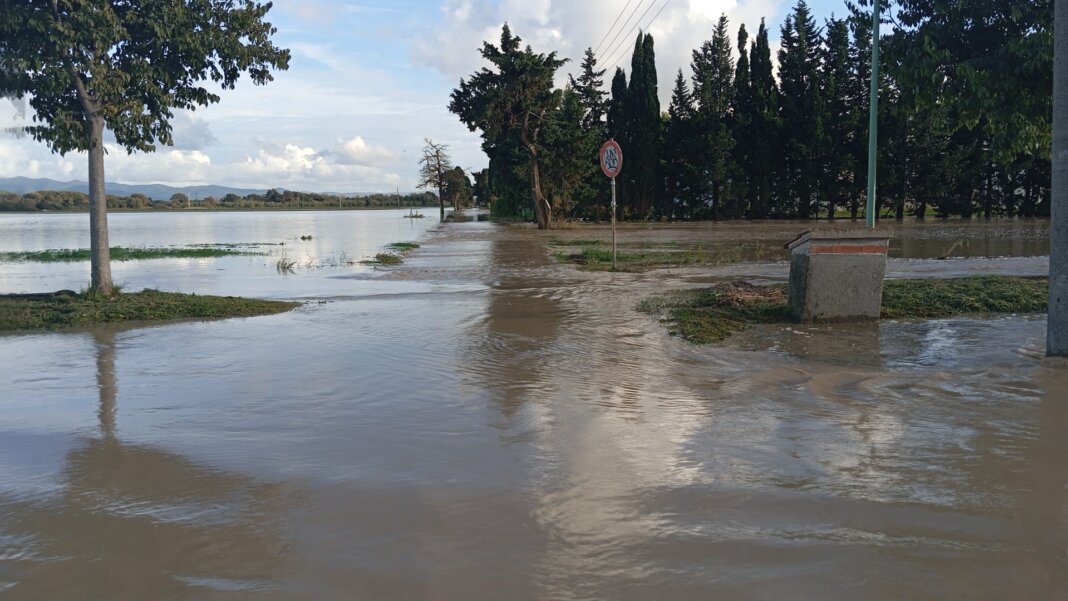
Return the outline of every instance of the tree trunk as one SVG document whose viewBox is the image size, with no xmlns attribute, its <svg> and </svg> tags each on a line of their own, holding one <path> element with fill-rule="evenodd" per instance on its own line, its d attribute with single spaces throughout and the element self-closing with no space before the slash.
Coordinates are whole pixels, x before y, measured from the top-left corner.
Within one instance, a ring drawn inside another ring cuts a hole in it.
<svg viewBox="0 0 1068 601">
<path fill-rule="evenodd" d="M 86 129 L 89 141 L 88 161 L 90 231 L 91 289 L 107 297 L 113 296 L 114 292 L 110 267 L 110 256 L 107 219 L 107 209 L 105 187 L 103 133 L 104 122 L 102 116 L 95 115 L 88 117 Z"/>
<path fill-rule="evenodd" d="M 1050 284 L 1048 314 L 1047 354 L 1051 356 L 1068 356 L 1068 2 L 1058 1 L 1053 4 L 1055 9 L 1053 142 L 1052 155 Z"/>
<path fill-rule="evenodd" d="M 542 194 L 540 182 L 540 169 L 536 150 L 532 146 L 528 146 L 528 151 L 530 155 L 530 161 L 532 188 L 532 194 L 538 228 L 544 230 L 551 229 L 552 223 L 551 207 Z"/>
</svg>

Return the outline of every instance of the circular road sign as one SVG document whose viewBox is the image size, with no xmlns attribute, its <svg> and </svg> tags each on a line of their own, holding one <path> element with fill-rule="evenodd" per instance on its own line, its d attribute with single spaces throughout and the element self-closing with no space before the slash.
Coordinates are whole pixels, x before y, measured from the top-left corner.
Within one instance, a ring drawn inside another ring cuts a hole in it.
<svg viewBox="0 0 1068 601">
<path fill-rule="evenodd" d="M 600 148 L 600 162 L 603 173 L 608 177 L 613 178 L 620 174 L 623 162 L 623 157 L 621 148 L 617 142 L 613 140 L 609 140 Z"/>
</svg>

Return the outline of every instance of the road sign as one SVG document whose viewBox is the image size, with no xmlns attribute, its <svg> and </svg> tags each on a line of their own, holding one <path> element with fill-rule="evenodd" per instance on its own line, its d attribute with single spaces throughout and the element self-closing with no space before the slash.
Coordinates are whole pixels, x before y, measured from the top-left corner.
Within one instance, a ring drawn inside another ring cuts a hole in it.
<svg viewBox="0 0 1068 601">
<path fill-rule="evenodd" d="M 613 140 L 609 140 L 600 148 L 600 162 L 603 173 L 608 177 L 613 178 L 619 175 L 621 171 L 623 160 L 622 151 L 618 143 Z"/>
</svg>

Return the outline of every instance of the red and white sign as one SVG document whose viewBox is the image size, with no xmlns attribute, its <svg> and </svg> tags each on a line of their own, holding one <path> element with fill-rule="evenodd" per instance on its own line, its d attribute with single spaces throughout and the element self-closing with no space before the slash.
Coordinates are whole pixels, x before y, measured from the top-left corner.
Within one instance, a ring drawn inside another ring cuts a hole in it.
<svg viewBox="0 0 1068 601">
<path fill-rule="evenodd" d="M 617 142 L 613 140 L 609 140 L 601 147 L 599 155 L 601 167 L 604 174 L 608 177 L 613 178 L 619 175 L 621 171 L 623 162 L 623 156 L 621 148 Z"/>
</svg>

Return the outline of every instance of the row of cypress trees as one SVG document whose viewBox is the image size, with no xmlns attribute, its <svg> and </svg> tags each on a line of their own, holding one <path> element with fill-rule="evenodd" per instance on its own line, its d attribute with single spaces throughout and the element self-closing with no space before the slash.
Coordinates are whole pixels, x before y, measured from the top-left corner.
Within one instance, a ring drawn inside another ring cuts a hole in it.
<svg viewBox="0 0 1068 601">
<path fill-rule="evenodd" d="M 635 41 L 629 72 L 616 68 L 607 94 L 595 54 L 588 48 L 576 76 L 559 92 L 557 109 L 548 117 L 541 145 L 544 190 L 560 218 L 605 218 L 610 188 L 597 167 L 596 150 L 607 137 L 618 140 L 624 151 L 624 166 L 618 184 L 623 219 L 697 219 L 862 217 L 866 190 L 871 30 L 870 14 L 847 2 L 849 18 L 829 18 L 819 27 L 804 0 L 799 0 L 780 28 L 781 46 L 773 64 L 768 28 L 762 21 L 752 41 L 743 24 L 733 36 L 726 16 L 720 18 L 709 40 L 693 51 L 689 76 L 680 69 L 675 75 L 669 108 L 662 112 L 653 36 L 640 32 Z M 1035 74 L 1051 71 L 1051 45 L 1046 24 L 1052 5 L 1045 0 L 1005 15 L 983 15 L 990 8 L 977 0 L 962 0 L 953 10 L 967 14 L 937 15 L 931 5 L 913 0 L 898 0 L 900 24 L 883 37 L 877 207 L 884 216 L 1049 215 L 1049 119 L 1041 90 L 1050 82 L 1024 75 L 1029 92 L 1021 98 L 995 97 L 981 110 L 969 110 L 996 82 L 979 80 L 971 93 L 954 98 L 949 83 L 976 73 L 1025 68 L 1014 64 L 985 67 L 982 61 L 1000 53 L 1015 57 Z M 483 198 L 493 198 L 498 215 L 521 215 L 530 203 L 523 158 L 507 135 L 484 144 L 491 166 L 481 177 Z M 946 81 L 931 85 L 930 44 L 940 36 L 968 44 Z M 967 31 L 939 19 L 1009 24 Z M 994 37 L 1011 34 L 1011 27 L 1021 27 L 1021 45 L 1007 48 Z M 1006 123 L 1016 125 L 1023 134 L 1006 131 Z"/>
</svg>

